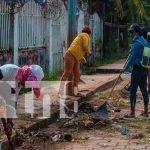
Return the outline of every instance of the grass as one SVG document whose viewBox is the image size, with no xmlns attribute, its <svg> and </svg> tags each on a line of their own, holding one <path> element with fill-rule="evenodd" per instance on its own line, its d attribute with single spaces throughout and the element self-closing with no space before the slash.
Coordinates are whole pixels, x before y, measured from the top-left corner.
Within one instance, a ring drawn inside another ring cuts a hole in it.
<svg viewBox="0 0 150 150">
<path fill-rule="evenodd" d="M 127 51 L 117 50 L 118 48 L 118 42 L 119 42 L 117 37 L 118 36 L 114 34 L 112 38 L 109 39 L 107 45 L 106 44 L 106 49 L 105 56 L 101 59 L 98 58 L 94 60 L 94 65 L 95 67 L 104 65 L 113 63 L 114 62 L 120 59 L 126 58 L 128 56 L 129 52 Z"/>
<path fill-rule="evenodd" d="M 94 67 L 102 66 L 103 65 L 110 64 L 120 59 L 122 59 L 127 58 L 127 57 L 129 53 L 128 51 L 119 52 L 113 51 L 115 52 L 111 52 L 107 53 L 110 54 L 105 57 L 101 59 L 98 58 L 94 60 Z"/>
<path fill-rule="evenodd" d="M 125 137 L 132 143 L 141 144 L 146 144 L 150 143 L 150 119 L 146 119 L 137 117 L 136 119 L 132 120 L 119 120 L 119 122 L 113 122 L 117 125 L 121 125 L 122 127 L 123 128 L 119 129 L 113 131 L 111 127 L 108 125 L 107 127 L 103 128 L 101 128 L 101 130 L 106 131 L 108 128 L 108 132 L 112 132 L 117 131 L 118 133 L 123 130 L 125 129 L 129 130 L 129 134 Z M 108 93 L 99 93 L 95 98 L 94 96 L 90 102 L 93 106 L 100 106 L 103 102 L 107 100 L 108 104 L 108 110 L 115 110 L 117 108 L 121 109 L 128 108 L 129 108 L 129 102 L 126 101 L 117 94 L 118 93 L 117 91 L 113 93 L 113 98 L 110 99 L 106 98 L 108 97 Z M 110 113 L 111 115 L 111 112 Z"/>
<path fill-rule="evenodd" d="M 43 81 L 59 81 L 61 76 L 61 73 L 59 72 L 51 73 L 50 74 L 48 69 L 45 69 L 44 72 L 44 76 Z"/>
<path fill-rule="evenodd" d="M 118 47 L 118 42 L 116 37 L 112 37 L 108 42 L 106 48 L 105 56 L 102 57 L 104 58 L 95 58 L 92 63 L 92 67 L 96 67 L 101 66 L 108 64 L 111 64 L 118 60 L 125 58 L 127 58 L 127 57 L 129 53 L 128 51 L 120 51 L 122 50 L 117 51 Z M 81 69 L 81 74 L 92 74 L 97 72 L 93 69 L 89 69 L 89 67 L 83 66 Z"/>
<path fill-rule="evenodd" d="M 109 93 L 103 93 L 101 92 L 97 95 L 99 96 L 93 97 L 91 104 L 94 106 L 99 106 L 106 101 L 107 101 L 109 110 L 114 110 L 120 108 L 118 109 L 127 108 L 129 107 L 129 102 L 125 99 L 124 99 L 119 95 L 118 91 L 114 91 L 113 93 L 113 97 L 110 98 L 108 97 Z"/>
<path fill-rule="evenodd" d="M 61 73 L 59 72 L 53 73 L 49 73 L 48 69 L 45 69 L 44 72 L 44 77 L 42 81 L 59 81 L 61 76 Z M 32 89 L 31 88 L 27 88 L 23 87 L 20 91 L 19 93 L 20 95 L 31 91 Z"/>
<path fill-rule="evenodd" d="M 150 119 L 142 119 L 138 118 L 133 120 L 127 121 L 126 121 L 122 124 L 124 128 L 129 129 L 131 142 L 133 141 L 134 143 L 141 144 L 148 144 L 150 141 Z"/>
</svg>

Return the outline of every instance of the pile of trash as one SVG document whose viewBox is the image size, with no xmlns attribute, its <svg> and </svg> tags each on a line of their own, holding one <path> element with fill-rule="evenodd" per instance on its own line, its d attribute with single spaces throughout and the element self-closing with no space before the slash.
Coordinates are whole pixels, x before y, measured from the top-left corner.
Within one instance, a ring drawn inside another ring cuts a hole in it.
<svg viewBox="0 0 150 150">
<path fill-rule="evenodd" d="M 94 127 L 96 125 L 104 125 L 112 123 L 114 118 L 110 118 L 108 112 L 108 106 L 107 102 L 102 103 L 100 106 L 95 109 L 89 102 L 83 102 L 79 105 L 78 112 L 79 113 L 73 114 L 75 115 L 71 118 L 63 119 L 58 120 L 60 125 L 61 126 L 66 128 L 70 127 L 79 128 Z"/>
<path fill-rule="evenodd" d="M 91 104 L 95 106 L 99 106 L 101 102 L 102 103 L 104 103 L 107 99 L 108 104 L 107 102 L 108 110 L 108 112 L 115 112 L 117 110 L 121 110 L 123 108 L 129 108 L 129 99 L 123 98 L 120 96 L 120 91 L 114 91 L 113 96 L 111 97 L 107 96 L 110 94 L 106 93 L 96 93 L 95 96 L 91 102 Z"/>
<path fill-rule="evenodd" d="M 70 129 L 90 129 L 104 127 L 108 127 L 108 125 L 110 130 L 115 124 L 115 128 L 117 124 L 124 121 L 122 116 L 121 115 L 121 107 L 128 106 L 128 102 L 127 102 L 123 100 L 122 99 L 119 94 L 114 92 L 113 95 L 113 97 L 109 98 L 108 99 L 107 93 L 95 93 L 98 95 L 95 95 L 95 99 L 93 99 L 88 102 L 82 102 L 79 104 L 78 111 L 77 113 L 73 113 L 73 111 L 66 110 L 68 115 L 71 114 L 73 115 L 69 118 L 66 118 L 57 120 L 58 123 L 61 129 L 63 128 Z M 57 139 L 62 139 L 61 135 L 57 134 L 56 133 L 57 137 L 53 136 L 53 141 L 55 141 L 55 137 Z M 105 101 L 107 100 L 108 102 Z"/>
<path fill-rule="evenodd" d="M 128 108 L 129 106 L 129 102 L 127 99 L 123 99 L 119 94 L 117 90 L 113 93 L 113 97 L 108 98 L 108 93 L 95 93 L 93 98 L 88 102 L 87 101 L 80 103 L 79 107 L 78 108 L 78 112 L 73 114 L 71 118 L 67 119 L 63 119 L 57 120 L 60 122 L 61 126 L 66 128 L 70 127 L 75 128 L 93 128 L 99 126 L 112 125 L 116 122 L 118 122 L 123 121 L 123 117 L 121 113 L 121 109 L 124 108 Z M 70 114 L 70 112 L 67 113 Z"/>
</svg>

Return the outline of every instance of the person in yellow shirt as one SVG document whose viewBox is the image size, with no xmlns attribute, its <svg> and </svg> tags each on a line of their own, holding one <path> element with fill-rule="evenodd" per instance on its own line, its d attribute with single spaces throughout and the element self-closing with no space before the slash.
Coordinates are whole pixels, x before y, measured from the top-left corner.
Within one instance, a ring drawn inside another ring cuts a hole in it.
<svg viewBox="0 0 150 150">
<path fill-rule="evenodd" d="M 75 38 L 66 52 L 64 58 L 65 63 L 64 66 L 64 72 L 61 78 L 61 81 L 59 90 L 59 94 L 60 96 L 64 95 L 64 88 L 65 80 L 66 82 L 68 78 L 71 74 L 73 76 L 72 79 L 72 86 L 74 91 L 74 95 L 78 95 L 78 85 L 80 74 L 80 61 L 84 64 L 86 64 L 87 63 L 85 57 L 84 59 L 84 54 L 86 53 L 91 54 L 89 47 L 89 37 L 91 33 L 91 30 L 89 26 L 88 25 L 84 25 L 81 33 Z"/>
</svg>

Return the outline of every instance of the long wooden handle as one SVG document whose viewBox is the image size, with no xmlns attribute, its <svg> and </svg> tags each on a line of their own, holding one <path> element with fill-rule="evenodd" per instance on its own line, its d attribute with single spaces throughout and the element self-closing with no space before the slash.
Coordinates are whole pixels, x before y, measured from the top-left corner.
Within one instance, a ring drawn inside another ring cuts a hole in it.
<svg viewBox="0 0 150 150">
<path fill-rule="evenodd" d="M 115 81 L 115 82 L 112 88 L 108 98 L 110 98 L 114 90 L 114 89 L 118 82 L 121 76 L 122 72 L 121 72 L 118 77 Z"/>
<path fill-rule="evenodd" d="M 110 98 L 114 90 L 114 89 L 118 82 L 121 76 L 122 72 L 121 71 L 113 86 L 110 93 L 108 98 Z M 130 55 L 129 55 L 124 64 L 124 68 L 127 63 L 129 59 Z"/>
</svg>

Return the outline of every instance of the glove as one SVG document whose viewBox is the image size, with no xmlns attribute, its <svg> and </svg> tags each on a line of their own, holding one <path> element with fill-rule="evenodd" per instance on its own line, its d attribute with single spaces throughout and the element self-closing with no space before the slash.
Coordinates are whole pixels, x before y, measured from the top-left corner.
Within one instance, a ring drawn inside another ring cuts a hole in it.
<svg viewBox="0 0 150 150">
<path fill-rule="evenodd" d="M 92 53 L 90 51 L 89 56 L 92 56 Z"/>
<path fill-rule="evenodd" d="M 126 75 L 130 73 L 129 72 L 128 70 L 124 70 L 123 73 L 124 74 Z"/>
</svg>

